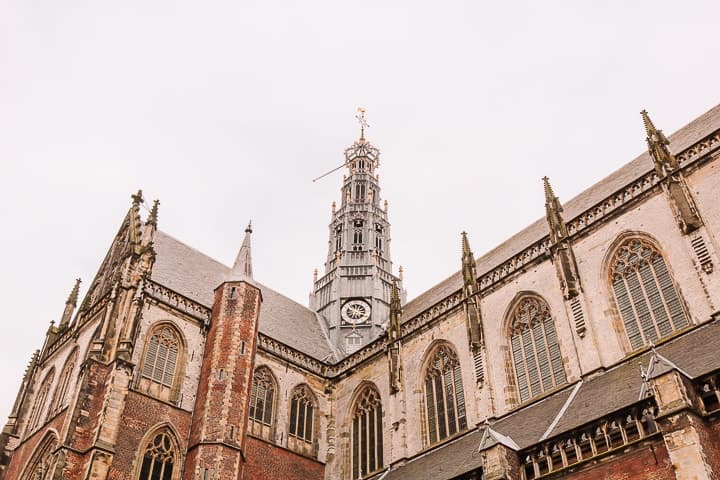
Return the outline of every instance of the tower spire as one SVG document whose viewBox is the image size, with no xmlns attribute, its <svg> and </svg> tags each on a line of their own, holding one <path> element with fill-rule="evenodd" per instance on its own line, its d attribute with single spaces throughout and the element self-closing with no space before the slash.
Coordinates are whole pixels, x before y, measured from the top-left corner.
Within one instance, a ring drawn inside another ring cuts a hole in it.
<svg viewBox="0 0 720 480">
<path fill-rule="evenodd" d="M 250 220 L 245 230 L 245 236 L 231 271 L 227 280 L 253 280 L 251 254 L 251 237 L 252 231 L 251 222 Z"/>
<path fill-rule="evenodd" d="M 79 293 L 79 288 L 81 283 L 81 279 L 77 278 L 73 287 L 67 299 L 59 327 L 61 329 L 63 329 L 69 325 L 72 315 L 77 304 Z"/>
</svg>

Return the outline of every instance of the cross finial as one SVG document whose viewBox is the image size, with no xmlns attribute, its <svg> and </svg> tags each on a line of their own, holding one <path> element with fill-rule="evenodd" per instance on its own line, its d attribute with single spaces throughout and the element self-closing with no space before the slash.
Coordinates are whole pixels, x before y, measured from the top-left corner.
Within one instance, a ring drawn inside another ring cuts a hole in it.
<svg viewBox="0 0 720 480">
<path fill-rule="evenodd" d="M 356 118 L 358 121 L 361 127 L 361 139 L 364 140 L 364 135 L 366 127 L 367 128 L 369 128 L 369 124 L 367 122 L 365 118 L 365 113 L 366 111 L 364 107 L 358 107 L 357 110 L 358 114 L 357 112 Z"/>
<path fill-rule="evenodd" d="M 137 206 L 142 203 L 144 202 L 142 191 L 140 188 L 135 195 L 131 195 L 131 197 L 133 201 L 133 205 Z"/>
</svg>

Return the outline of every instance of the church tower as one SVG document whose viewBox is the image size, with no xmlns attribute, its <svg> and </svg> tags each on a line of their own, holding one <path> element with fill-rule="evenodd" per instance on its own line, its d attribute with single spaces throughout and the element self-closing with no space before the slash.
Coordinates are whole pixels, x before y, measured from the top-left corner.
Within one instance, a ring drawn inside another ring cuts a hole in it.
<svg viewBox="0 0 720 480">
<path fill-rule="evenodd" d="M 348 169 L 343 178 L 339 208 L 333 201 L 332 216 L 329 226 L 328 254 L 323 277 L 314 279 L 314 287 L 310 297 L 310 308 L 319 313 L 326 322 L 332 341 L 340 351 L 349 354 L 376 338 L 381 333 L 389 320 L 392 284 L 396 282 L 402 294 L 401 279 L 393 274 L 390 253 L 390 226 L 387 213 L 387 201 L 381 203 L 378 169 L 380 152 L 365 137 L 366 123 L 363 109 L 358 109 L 361 128 L 360 138 L 345 150 L 344 166 Z"/>
</svg>

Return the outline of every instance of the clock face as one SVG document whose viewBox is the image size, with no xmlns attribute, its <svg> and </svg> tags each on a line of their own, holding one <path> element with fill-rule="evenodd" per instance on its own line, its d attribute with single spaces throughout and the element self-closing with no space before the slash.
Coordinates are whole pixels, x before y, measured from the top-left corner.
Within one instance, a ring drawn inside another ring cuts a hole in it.
<svg viewBox="0 0 720 480">
<path fill-rule="evenodd" d="M 369 320 L 371 312 L 371 308 L 369 304 L 362 300 L 350 300 L 343 305 L 341 312 L 341 316 L 344 322 L 353 325 L 365 323 Z"/>
</svg>

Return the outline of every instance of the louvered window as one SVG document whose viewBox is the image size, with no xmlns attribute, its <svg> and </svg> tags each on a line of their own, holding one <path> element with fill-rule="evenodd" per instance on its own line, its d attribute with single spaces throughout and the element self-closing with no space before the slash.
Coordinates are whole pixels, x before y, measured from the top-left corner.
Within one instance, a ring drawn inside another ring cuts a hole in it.
<svg viewBox="0 0 720 480">
<path fill-rule="evenodd" d="M 633 351 L 669 335 L 689 325 L 688 318 L 664 259 L 658 250 L 647 241 L 640 239 L 630 239 L 621 246 L 615 256 L 610 274 L 615 301 L 624 323 L 626 333 Z"/>
<path fill-rule="evenodd" d="M 457 356 L 449 345 L 441 345 L 434 352 L 426 370 L 424 396 L 425 400 L 427 428 L 427 444 L 433 444 L 467 428 L 466 410 L 460 366 Z"/>
<path fill-rule="evenodd" d="M 314 402 L 314 396 L 305 385 L 295 388 L 291 399 L 289 435 L 309 443 L 313 442 Z"/>
<path fill-rule="evenodd" d="M 516 382 L 521 401 L 525 401 L 542 393 L 565 383 L 567 380 L 552 316 L 546 302 L 536 297 L 523 297 L 513 310 L 511 322 L 511 349 Z"/>
<path fill-rule="evenodd" d="M 360 394 L 353 410 L 352 431 L 351 436 L 352 450 L 351 465 L 352 479 L 364 478 L 369 474 L 383 467 L 382 409 L 380 395 L 374 387 L 367 386 Z"/>
<path fill-rule="evenodd" d="M 175 443 L 168 432 L 161 432 L 152 438 L 144 447 L 141 465 L 138 480 L 173 480 L 173 474 L 175 470 L 175 465 L 178 464 L 177 453 L 175 447 Z"/>
<path fill-rule="evenodd" d="M 274 412 L 276 393 L 277 389 L 275 380 L 270 370 L 266 367 L 259 367 L 254 374 L 251 390 L 249 410 L 250 426 L 251 433 L 253 433 L 267 439 L 271 438 L 274 419 Z"/>
<path fill-rule="evenodd" d="M 162 385 L 169 387 L 173 386 L 177 365 L 180 344 L 177 335 L 171 327 L 165 326 L 156 330 L 149 339 L 146 349 L 142 372 L 142 376 Z"/>
</svg>

